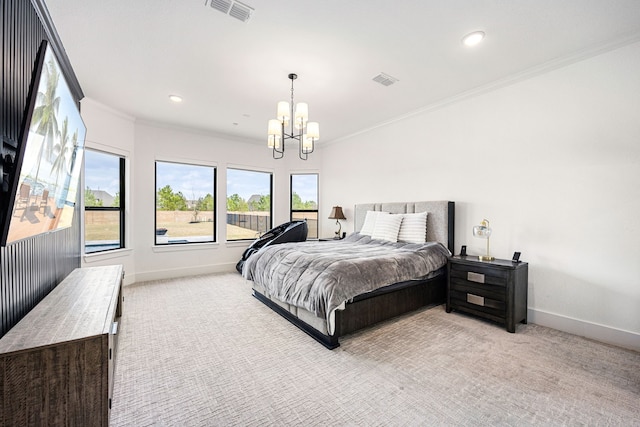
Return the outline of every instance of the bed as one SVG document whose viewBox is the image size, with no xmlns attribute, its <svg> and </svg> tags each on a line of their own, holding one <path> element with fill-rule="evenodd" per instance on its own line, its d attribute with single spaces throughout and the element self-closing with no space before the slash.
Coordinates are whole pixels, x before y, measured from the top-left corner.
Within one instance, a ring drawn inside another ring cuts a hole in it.
<svg viewBox="0 0 640 427">
<path fill-rule="evenodd" d="M 393 317 L 427 306 L 444 303 L 446 293 L 446 259 L 453 252 L 455 203 L 447 201 L 425 201 L 421 202 L 404 202 L 359 204 L 355 206 L 355 232 L 341 240 L 286 243 L 262 250 L 252 255 L 246 262 L 242 271 L 243 276 L 252 282 L 253 296 L 328 348 L 333 349 L 339 346 L 340 337 Z M 422 218 L 426 218 L 426 237 L 414 240 L 417 232 L 424 233 Z M 401 241 L 395 242 L 395 235 Z"/>
</svg>

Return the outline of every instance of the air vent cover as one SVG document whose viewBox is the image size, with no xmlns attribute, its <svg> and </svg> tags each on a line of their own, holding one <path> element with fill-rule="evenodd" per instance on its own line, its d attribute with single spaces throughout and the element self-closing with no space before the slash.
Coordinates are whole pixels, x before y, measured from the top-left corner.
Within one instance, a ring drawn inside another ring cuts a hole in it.
<svg viewBox="0 0 640 427">
<path fill-rule="evenodd" d="M 380 74 L 374 77 L 373 81 L 377 82 L 385 86 L 389 86 L 399 81 L 398 79 L 389 75 L 384 73 L 380 73 Z"/>
<path fill-rule="evenodd" d="M 228 0 L 211 0 L 210 6 L 213 8 L 226 14 L 228 13 L 231 7 L 232 3 L 232 1 Z"/>
<path fill-rule="evenodd" d="M 240 2 L 232 0 L 210 0 L 210 4 L 211 8 L 212 8 L 244 22 L 246 22 L 249 20 L 254 9 Z M 204 5 L 206 5 L 208 0 L 206 0 Z"/>
</svg>

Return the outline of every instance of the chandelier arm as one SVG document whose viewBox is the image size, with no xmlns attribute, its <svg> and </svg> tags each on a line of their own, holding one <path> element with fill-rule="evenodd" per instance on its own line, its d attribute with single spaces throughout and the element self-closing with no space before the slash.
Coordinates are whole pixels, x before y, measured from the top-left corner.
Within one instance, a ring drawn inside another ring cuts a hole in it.
<svg viewBox="0 0 640 427">
<path fill-rule="evenodd" d="M 307 160 L 308 158 L 308 154 L 303 152 L 302 143 L 301 141 L 299 144 L 299 158 L 302 160 Z M 303 156 L 304 153 L 304 158 Z"/>
<path fill-rule="evenodd" d="M 281 150 L 277 148 L 277 144 L 275 142 L 275 138 L 274 138 L 272 150 L 274 152 L 272 153 L 274 159 L 280 159 L 284 157 L 284 140 L 281 134 L 281 140 L 282 148 Z M 282 130 L 283 133 L 284 131 L 284 122 L 281 122 Z M 276 153 L 281 155 L 277 157 Z"/>
</svg>

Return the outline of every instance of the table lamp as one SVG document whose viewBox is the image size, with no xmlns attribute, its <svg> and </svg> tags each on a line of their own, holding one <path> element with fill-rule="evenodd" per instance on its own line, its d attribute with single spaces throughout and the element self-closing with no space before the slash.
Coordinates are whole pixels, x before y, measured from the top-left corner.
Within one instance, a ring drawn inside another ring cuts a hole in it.
<svg viewBox="0 0 640 427">
<path fill-rule="evenodd" d="M 335 233 L 335 239 L 340 239 L 341 228 L 341 224 L 339 220 L 345 220 L 346 218 L 342 210 L 342 207 L 338 206 L 334 206 L 330 214 L 329 219 L 336 219 L 336 224 L 337 224 L 339 228 L 338 229 Z"/>
<path fill-rule="evenodd" d="M 489 240 L 492 230 L 489 225 L 489 221 L 484 218 L 480 224 L 473 227 L 473 236 L 475 237 L 482 238 L 487 240 L 487 244 L 486 255 L 480 255 L 478 260 L 485 261 L 491 261 L 495 259 L 494 257 L 490 255 L 490 251 Z"/>
</svg>

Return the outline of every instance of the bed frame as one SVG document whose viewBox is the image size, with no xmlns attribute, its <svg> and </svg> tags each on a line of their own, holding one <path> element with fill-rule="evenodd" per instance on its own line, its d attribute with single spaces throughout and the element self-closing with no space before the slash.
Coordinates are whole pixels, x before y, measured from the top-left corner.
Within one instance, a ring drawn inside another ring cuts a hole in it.
<svg viewBox="0 0 640 427">
<path fill-rule="evenodd" d="M 318 318 L 305 310 L 287 305 L 268 297 L 259 289 L 254 286 L 253 296 L 315 339 L 329 349 L 338 348 L 340 337 L 383 321 L 425 306 L 442 304 L 446 297 L 446 265 L 430 278 L 423 280 L 413 280 L 389 285 L 372 292 L 360 295 L 347 302 L 344 310 L 335 310 L 335 332 L 331 335 L 317 326 L 325 320 Z M 455 202 L 444 201 L 426 202 L 360 204 L 355 206 L 355 231 L 361 230 L 367 210 L 405 213 L 428 212 L 427 225 L 427 241 L 440 241 L 453 253 L 454 240 Z"/>
</svg>

